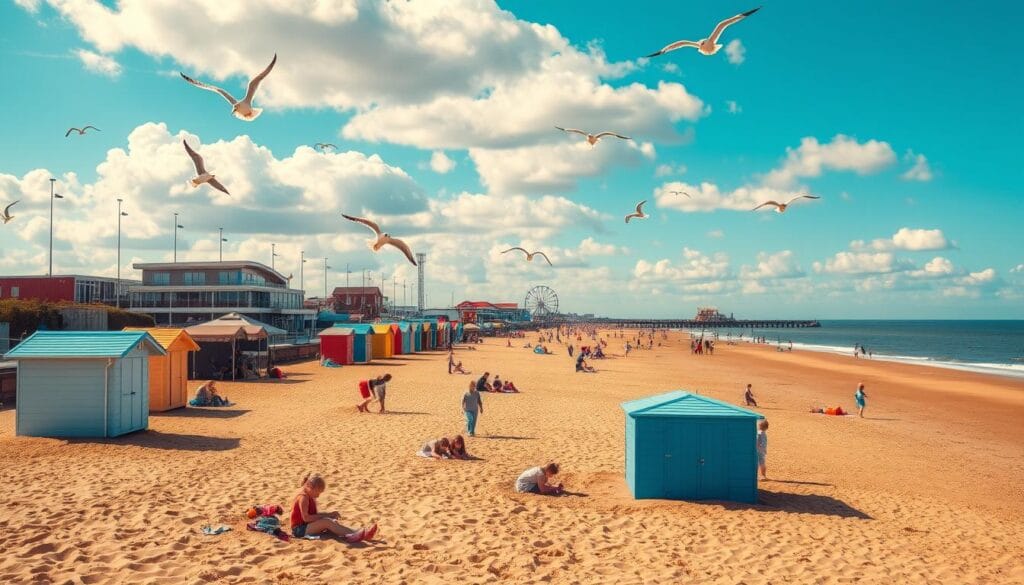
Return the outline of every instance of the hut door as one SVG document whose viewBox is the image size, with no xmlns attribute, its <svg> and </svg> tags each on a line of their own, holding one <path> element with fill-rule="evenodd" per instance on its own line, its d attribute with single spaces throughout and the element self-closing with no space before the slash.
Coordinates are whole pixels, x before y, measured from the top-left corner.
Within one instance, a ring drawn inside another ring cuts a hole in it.
<svg viewBox="0 0 1024 585">
<path fill-rule="evenodd" d="M 691 425 L 674 424 L 670 421 L 659 421 L 662 447 L 664 451 L 663 455 L 664 473 L 663 477 L 664 497 L 668 499 L 688 499 L 696 497 L 698 484 L 697 449 L 696 429 Z"/>
<path fill-rule="evenodd" d="M 182 377 L 185 366 L 184 359 L 187 353 L 182 352 L 170 354 L 168 361 L 170 369 L 169 376 L 169 386 L 168 390 L 169 396 L 169 407 L 173 408 L 184 405 L 183 388 L 184 385 Z"/>
<path fill-rule="evenodd" d="M 699 425 L 698 436 L 699 453 L 698 458 L 699 467 L 698 482 L 698 499 L 721 499 L 725 497 L 726 491 L 726 426 L 718 424 Z"/>
<path fill-rule="evenodd" d="M 141 394 L 145 386 L 142 381 L 143 369 L 140 365 L 141 358 L 126 358 L 122 360 L 121 377 L 121 398 L 120 409 L 121 413 L 119 434 L 142 428 L 142 409 L 144 405 Z"/>
</svg>

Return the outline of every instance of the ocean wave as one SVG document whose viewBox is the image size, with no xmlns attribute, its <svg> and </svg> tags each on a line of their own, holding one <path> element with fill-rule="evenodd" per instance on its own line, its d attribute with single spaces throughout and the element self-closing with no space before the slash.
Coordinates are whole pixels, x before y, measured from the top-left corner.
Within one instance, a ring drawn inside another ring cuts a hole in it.
<svg viewBox="0 0 1024 585">
<path fill-rule="evenodd" d="M 924 356 L 893 355 L 878 353 L 874 353 L 871 359 L 877 360 L 928 366 L 980 373 L 993 374 L 1017 378 L 1024 378 L 1024 365 L 975 362 L 965 362 L 940 359 Z M 793 342 L 794 349 L 799 349 L 850 356 L 853 352 L 852 347 L 843 347 Z"/>
</svg>

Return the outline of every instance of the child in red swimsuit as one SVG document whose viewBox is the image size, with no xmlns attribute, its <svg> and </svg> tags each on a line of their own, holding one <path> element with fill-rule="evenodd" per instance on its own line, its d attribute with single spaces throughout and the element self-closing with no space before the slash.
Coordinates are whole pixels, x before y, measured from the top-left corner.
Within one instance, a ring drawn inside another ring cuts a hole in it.
<svg viewBox="0 0 1024 585">
<path fill-rule="evenodd" d="M 351 543 L 374 539 L 379 526 L 374 522 L 354 532 L 349 532 L 335 521 L 340 515 L 336 512 L 317 513 L 316 498 L 327 488 L 324 480 L 319 474 L 312 474 L 305 477 L 302 482 L 302 486 L 294 500 L 290 521 L 290 525 L 293 536 L 297 538 L 328 532 Z"/>
</svg>

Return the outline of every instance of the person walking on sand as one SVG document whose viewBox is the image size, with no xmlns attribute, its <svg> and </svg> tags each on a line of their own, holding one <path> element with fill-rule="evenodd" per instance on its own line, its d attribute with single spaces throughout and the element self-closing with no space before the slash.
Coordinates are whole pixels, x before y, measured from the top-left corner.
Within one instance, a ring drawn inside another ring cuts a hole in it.
<svg viewBox="0 0 1024 585">
<path fill-rule="evenodd" d="M 757 464 L 761 480 L 767 480 L 766 474 L 767 430 L 769 425 L 767 419 L 762 419 L 758 425 L 758 431 L 756 441 Z"/>
<path fill-rule="evenodd" d="M 866 399 L 867 395 L 864 391 L 864 383 L 859 383 L 856 391 L 854 397 L 855 397 L 855 401 L 859 411 L 859 415 L 862 419 L 864 416 L 864 412 L 866 405 Z"/>
<path fill-rule="evenodd" d="M 746 387 L 745 396 L 745 402 L 746 406 L 752 406 L 756 407 L 758 406 L 754 397 L 752 393 L 752 385 L 748 383 Z"/>
<path fill-rule="evenodd" d="M 467 423 L 466 429 L 469 436 L 475 437 L 475 432 L 478 416 L 483 413 L 482 396 L 478 390 L 476 384 L 470 381 L 468 390 L 464 395 L 462 399 L 462 407 Z"/>
</svg>

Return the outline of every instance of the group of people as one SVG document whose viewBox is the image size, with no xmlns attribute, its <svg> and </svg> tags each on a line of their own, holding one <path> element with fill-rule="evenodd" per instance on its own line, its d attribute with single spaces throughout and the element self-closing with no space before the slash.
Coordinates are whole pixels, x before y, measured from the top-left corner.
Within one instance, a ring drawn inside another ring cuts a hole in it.
<svg viewBox="0 0 1024 585">
<path fill-rule="evenodd" d="M 873 351 L 867 350 L 863 345 L 859 344 L 854 344 L 854 352 L 853 354 L 855 358 L 860 357 L 868 357 L 869 359 L 873 358 Z"/>
<path fill-rule="evenodd" d="M 714 353 L 715 344 L 714 340 L 701 337 L 691 340 L 691 353 L 697 355 L 713 355 Z"/>
<path fill-rule="evenodd" d="M 417 454 L 422 457 L 436 459 L 453 459 L 466 460 L 471 458 L 467 452 L 464 438 L 460 435 L 457 435 L 451 439 L 444 437 L 429 441 L 423 444 Z"/>
<path fill-rule="evenodd" d="M 486 372 L 472 385 L 480 392 L 513 393 L 519 393 L 519 390 L 510 379 L 503 382 L 498 374 L 495 374 L 493 381 L 490 381 L 490 372 Z"/>
</svg>

